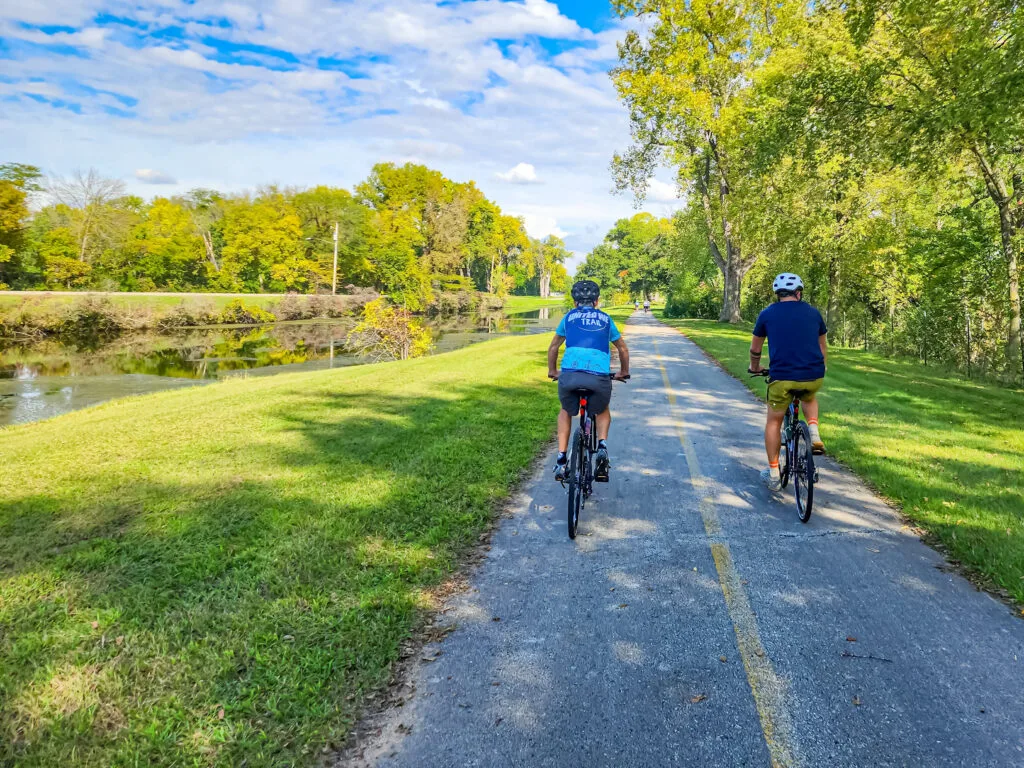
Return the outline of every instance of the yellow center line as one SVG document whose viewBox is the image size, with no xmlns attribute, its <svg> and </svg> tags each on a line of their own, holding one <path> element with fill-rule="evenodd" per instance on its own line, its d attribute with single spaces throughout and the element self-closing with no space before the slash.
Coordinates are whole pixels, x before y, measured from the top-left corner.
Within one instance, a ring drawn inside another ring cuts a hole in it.
<svg viewBox="0 0 1024 768">
<path fill-rule="evenodd" d="M 684 420 L 677 412 L 677 401 L 656 339 L 654 346 L 673 417 L 673 422 L 689 471 L 690 480 L 699 500 L 699 507 L 706 533 L 711 540 L 710 547 L 727 608 L 737 639 L 737 646 L 753 696 L 773 768 L 792 768 L 798 765 L 791 721 L 785 703 L 785 689 L 761 643 L 756 619 L 741 578 L 735 568 L 728 544 L 719 538 L 722 532 L 710 485 L 701 470 L 697 454 L 683 427 Z"/>
</svg>

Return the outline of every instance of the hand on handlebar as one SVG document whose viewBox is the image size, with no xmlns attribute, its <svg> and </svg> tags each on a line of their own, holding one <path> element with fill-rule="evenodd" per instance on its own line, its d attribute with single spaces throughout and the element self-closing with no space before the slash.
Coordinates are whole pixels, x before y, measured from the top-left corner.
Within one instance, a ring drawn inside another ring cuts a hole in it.
<svg viewBox="0 0 1024 768">
<path fill-rule="evenodd" d="M 618 381 L 623 382 L 628 381 L 631 377 L 628 372 L 619 371 L 618 373 L 614 374 L 612 378 Z"/>
</svg>

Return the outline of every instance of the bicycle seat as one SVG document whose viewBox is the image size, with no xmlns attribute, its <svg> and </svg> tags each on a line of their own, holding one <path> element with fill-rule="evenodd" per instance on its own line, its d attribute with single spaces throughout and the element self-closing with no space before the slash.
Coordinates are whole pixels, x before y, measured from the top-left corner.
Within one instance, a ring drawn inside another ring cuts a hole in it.
<svg viewBox="0 0 1024 768">
<path fill-rule="evenodd" d="M 587 388 L 579 387 L 572 390 L 573 393 L 583 396 L 588 396 L 593 394 L 594 390 Z"/>
</svg>

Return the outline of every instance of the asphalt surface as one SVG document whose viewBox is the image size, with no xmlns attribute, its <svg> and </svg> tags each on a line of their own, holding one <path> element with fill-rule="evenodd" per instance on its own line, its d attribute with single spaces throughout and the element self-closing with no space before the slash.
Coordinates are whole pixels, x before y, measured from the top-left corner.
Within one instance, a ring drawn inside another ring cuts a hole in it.
<svg viewBox="0 0 1024 768">
<path fill-rule="evenodd" d="M 479 766 L 1024 766 L 1024 621 L 955 574 L 851 473 L 823 460 L 813 517 L 806 526 L 797 520 L 791 491 L 774 498 L 761 484 L 763 406 L 679 333 L 644 315 L 635 315 L 627 328 L 634 379 L 615 389 L 611 440 L 612 476 L 585 508 L 575 543 L 566 537 L 566 493 L 550 478 L 548 465 L 525 487 L 511 517 L 503 521 L 470 591 L 453 598 L 443 620 L 457 625 L 448 638 L 427 648 L 412 681 L 416 694 L 390 716 L 360 762 L 384 767 Z"/>
</svg>

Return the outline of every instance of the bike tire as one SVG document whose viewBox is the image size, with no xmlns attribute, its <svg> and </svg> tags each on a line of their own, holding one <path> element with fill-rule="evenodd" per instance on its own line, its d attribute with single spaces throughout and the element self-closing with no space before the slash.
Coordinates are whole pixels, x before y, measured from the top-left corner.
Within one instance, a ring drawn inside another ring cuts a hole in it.
<svg viewBox="0 0 1024 768">
<path fill-rule="evenodd" d="M 813 447 L 810 439 L 809 428 L 805 422 L 801 421 L 796 425 L 794 432 L 794 464 L 793 468 L 794 486 L 798 516 L 802 523 L 807 523 L 810 518 L 813 505 L 815 467 L 814 466 Z"/>
<path fill-rule="evenodd" d="M 582 505 L 586 479 L 584 471 L 584 437 L 581 430 L 577 429 L 573 437 L 568 468 L 569 475 L 568 494 L 568 534 L 570 539 L 575 539 Z"/>
<path fill-rule="evenodd" d="M 780 458 L 780 484 L 782 489 L 785 489 L 789 483 L 793 463 L 790 456 L 789 443 L 783 440 Z M 783 428 L 783 436 L 785 433 L 785 421 Z M 787 414 L 786 421 L 790 420 Z"/>
</svg>

